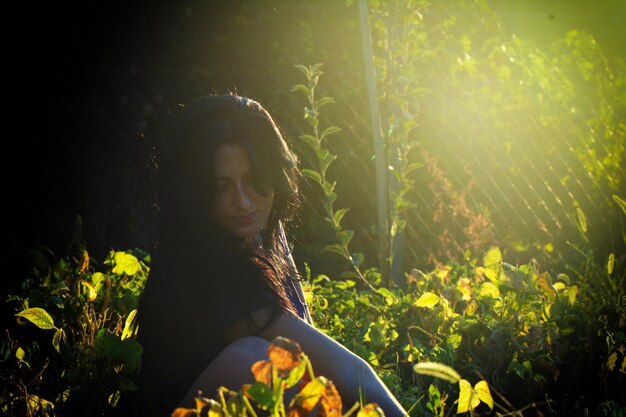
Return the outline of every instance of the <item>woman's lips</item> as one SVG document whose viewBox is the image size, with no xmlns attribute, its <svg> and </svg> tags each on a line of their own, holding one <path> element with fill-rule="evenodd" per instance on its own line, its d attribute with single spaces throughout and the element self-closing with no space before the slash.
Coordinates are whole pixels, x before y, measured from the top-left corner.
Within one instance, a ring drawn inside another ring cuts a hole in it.
<svg viewBox="0 0 626 417">
<path fill-rule="evenodd" d="M 242 225 L 246 225 L 250 224 L 254 222 L 256 217 L 256 211 L 242 216 L 238 216 L 233 218 L 237 223 Z"/>
</svg>

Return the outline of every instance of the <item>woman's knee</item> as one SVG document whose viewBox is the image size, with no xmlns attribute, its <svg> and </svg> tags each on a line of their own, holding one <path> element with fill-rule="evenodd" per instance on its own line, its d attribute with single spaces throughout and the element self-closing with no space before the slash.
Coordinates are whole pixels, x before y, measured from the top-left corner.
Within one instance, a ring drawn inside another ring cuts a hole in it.
<svg viewBox="0 0 626 417">
<path fill-rule="evenodd" d="M 230 360 L 236 360 L 245 362 L 249 362 L 251 360 L 258 360 L 266 358 L 268 348 L 270 343 L 265 339 L 255 336 L 247 336 L 235 340 L 225 347 L 220 353 L 218 357 L 222 356 Z"/>
</svg>

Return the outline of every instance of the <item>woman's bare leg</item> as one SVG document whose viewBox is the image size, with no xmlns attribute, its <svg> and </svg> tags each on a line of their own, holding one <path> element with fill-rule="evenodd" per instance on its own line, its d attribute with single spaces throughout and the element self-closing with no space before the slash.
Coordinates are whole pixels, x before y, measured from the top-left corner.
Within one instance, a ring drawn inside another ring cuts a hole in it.
<svg viewBox="0 0 626 417">
<path fill-rule="evenodd" d="M 204 397 L 217 399 L 217 389 L 222 386 L 238 392 L 243 384 L 254 382 L 254 377 L 251 371 L 252 364 L 259 360 L 266 360 L 269 341 L 259 337 L 250 336 L 237 339 L 224 348 L 199 376 L 189 390 L 178 407 L 194 408 L 194 398 L 197 394 L 201 389 Z"/>
</svg>

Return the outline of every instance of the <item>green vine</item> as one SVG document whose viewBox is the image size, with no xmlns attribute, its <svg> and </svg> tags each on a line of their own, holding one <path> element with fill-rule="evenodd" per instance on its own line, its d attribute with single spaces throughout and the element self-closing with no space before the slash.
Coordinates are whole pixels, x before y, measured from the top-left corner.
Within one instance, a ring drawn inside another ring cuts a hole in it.
<svg viewBox="0 0 626 417">
<path fill-rule="evenodd" d="M 349 208 L 334 209 L 334 204 L 337 198 L 335 190 L 336 181 L 332 181 L 327 178 L 327 170 L 337 157 L 324 146 L 324 140 L 331 135 L 341 131 L 340 127 L 330 126 L 321 131 L 319 121 L 320 109 L 327 104 L 336 103 L 332 97 L 327 96 L 316 98 L 315 91 L 318 81 L 323 72 L 321 71 L 322 63 L 308 66 L 295 65 L 306 76 L 307 84 L 298 84 L 291 88 L 293 92 L 299 91 L 305 94 L 307 101 L 304 111 L 304 118 L 308 123 L 312 130 L 311 134 L 303 134 L 298 137 L 313 150 L 316 157 L 315 167 L 302 169 L 302 174 L 317 183 L 321 188 L 325 197 L 322 203 L 325 214 L 325 220 L 333 227 L 338 243 L 327 245 L 324 249 L 338 254 L 350 262 L 356 275 L 366 286 L 375 291 L 373 287 L 364 276 L 359 267 L 363 263 L 364 257 L 362 253 L 351 253 L 349 247 L 350 242 L 354 235 L 354 231 L 344 228 L 342 221 Z"/>
</svg>

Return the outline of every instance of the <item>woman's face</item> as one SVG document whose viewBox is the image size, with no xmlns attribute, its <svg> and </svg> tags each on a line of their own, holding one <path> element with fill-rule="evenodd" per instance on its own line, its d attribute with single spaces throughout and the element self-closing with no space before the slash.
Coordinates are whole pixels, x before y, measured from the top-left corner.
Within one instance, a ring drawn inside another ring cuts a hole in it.
<svg viewBox="0 0 626 417">
<path fill-rule="evenodd" d="M 247 154 L 241 146 L 234 144 L 226 144 L 219 147 L 216 153 L 215 158 L 216 192 L 212 207 L 212 214 L 217 224 L 227 231 L 242 239 L 250 238 L 258 234 L 265 226 L 272 208 L 274 193 L 273 188 L 269 186 L 265 196 L 255 190 L 254 184 L 258 183 L 258 179 L 254 177 Z"/>
</svg>

